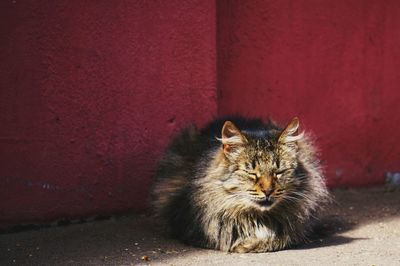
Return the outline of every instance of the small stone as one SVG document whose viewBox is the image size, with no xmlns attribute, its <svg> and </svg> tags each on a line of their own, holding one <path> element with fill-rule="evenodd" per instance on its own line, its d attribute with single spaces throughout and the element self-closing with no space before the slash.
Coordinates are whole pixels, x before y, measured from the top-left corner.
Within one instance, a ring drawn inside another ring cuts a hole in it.
<svg viewBox="0 0 400 266">
<path fill-rule="evenodd" d="M 142 255 L 141 260 L 145 261 L 149 261 L 151 259 L 147 256 L 143 256 Z"/>
</svg>

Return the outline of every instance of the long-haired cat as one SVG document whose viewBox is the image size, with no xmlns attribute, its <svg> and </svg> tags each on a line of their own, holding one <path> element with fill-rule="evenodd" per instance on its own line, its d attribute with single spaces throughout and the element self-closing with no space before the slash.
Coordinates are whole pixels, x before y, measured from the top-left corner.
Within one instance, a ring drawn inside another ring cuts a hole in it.
<svg viewBox="0 0 400 266">
<path fill-rule="evenodd" d="M 158 169 L 152 194 L 155 211 L 166 224 L 172 236 L 192 245 L 232 252 L 265 252 L 279 250 L 303 242 L 307 237 L 311 225 L 321 204 L 328 198 L 328 194 L 318 160 L 316 157 L 312 143 L 307 135 L 298 132 L 299 121 L 296 117 L 283 129 L 271 122 L 265 123 L 257 119 L 233 118 L 227 121 L 219 119 L 215 121 L 202 130 L 189 129 L 184 131 L 172 141 Z"/>
</svg>

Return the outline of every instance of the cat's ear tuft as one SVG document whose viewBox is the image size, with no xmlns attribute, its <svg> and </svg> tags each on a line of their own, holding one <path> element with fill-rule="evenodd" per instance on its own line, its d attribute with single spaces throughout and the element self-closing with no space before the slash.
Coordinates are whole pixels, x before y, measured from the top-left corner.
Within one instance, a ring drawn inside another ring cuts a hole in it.
<svg viewBox="0 0 400 266">
<path fill-rule="evenodd" d="M 221 139 L 220 139 L 223 145 L 223 148 L 225 153 L 229 153 L 235 150 L 239 147 L 246 143 L 247 141 L 245 137 L 235 125 L 230 121 L 226 121 L 223 126 L 222 128 L 221 135 Z"/>
<path fill-rule="evenodd" d="M 285 144 L 286 143 L 291 143 L 295 142 L 299 140 L 303 137 L 303 133 L 299 134 L 298 132 L 299 124 L 299 119 L 296 117 L 294 117 L 291 121 L 285 128 L 282 132 L 279 137 L 279 143 Z"/>
</svg>

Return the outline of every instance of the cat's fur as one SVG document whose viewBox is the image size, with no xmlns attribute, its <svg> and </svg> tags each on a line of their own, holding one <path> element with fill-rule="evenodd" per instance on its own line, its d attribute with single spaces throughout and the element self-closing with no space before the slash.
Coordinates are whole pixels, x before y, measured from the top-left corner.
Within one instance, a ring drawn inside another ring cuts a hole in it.
<svg viewBox="0 0 400 266">
<path fill-rule="evenodd" d="M 303 242 L 306 238 L 313 220 L 322 203 L 328 198 L 328 194 L 318 160 L 311 141 L 307 135 L 298 133 L 299 122 L 296 117 L 283 129 L 271 122 L 265 123 L 257 119 L 230 118 L 231 122 L 220 119 L 215 121 L 202 130 L 188 129 L 184 131 L 172 141 L 158 169 L 152 194 L 154 207 L 158 217 L 164 221 L 173 237 L 180 239 L 187 244 L 233 252 L 265 252 L 279 250 Z"/>
</svg>

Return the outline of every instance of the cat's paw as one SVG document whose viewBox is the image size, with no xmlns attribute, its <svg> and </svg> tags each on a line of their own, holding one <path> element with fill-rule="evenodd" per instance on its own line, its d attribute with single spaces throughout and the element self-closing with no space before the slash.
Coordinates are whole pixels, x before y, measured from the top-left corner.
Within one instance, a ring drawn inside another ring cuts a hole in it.
<svg viewBox="0 0 400 266">
<path fill-rule="evenodd" d="M 258 252 L 262 252 L 264 251 L 260 251 L 260 246 L 262 243 L 260 240 L 256 239 L 249 239 L 245 240 L 237 240 L 232 246 L 230 250 L 231 252 L 240 253 Z"/>
</svg>

